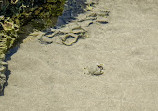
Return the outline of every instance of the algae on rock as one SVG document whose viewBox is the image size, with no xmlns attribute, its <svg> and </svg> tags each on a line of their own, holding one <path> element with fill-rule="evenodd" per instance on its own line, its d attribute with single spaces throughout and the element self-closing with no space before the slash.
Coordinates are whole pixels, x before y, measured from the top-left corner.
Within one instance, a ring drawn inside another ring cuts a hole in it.
<svg viewBox="0 0 158 111">
<path fill-rule="evenodd" d="M 4 84 L 6 81 L 5 71 L 6 69 L 5 64 L 1 63 L 5 60 L 5 55 L 8 50 L 13 47 L 18 40 L 23 39 L 22 37 L 25 35 L 25 36 L 35 29 L 42 30 L 48 28 L 52 26 L 56 23 L 57 19 L 58 16 L 62 14 L 64 7 L 65 1 L 67 0 L 0 0 L 0 93 L 3 89 Z M 32 26 L 28 28 L 30 29 L 28 30 L 27 31 L 28 27 L 27 26 L 28 24 Z"/>
</svg>

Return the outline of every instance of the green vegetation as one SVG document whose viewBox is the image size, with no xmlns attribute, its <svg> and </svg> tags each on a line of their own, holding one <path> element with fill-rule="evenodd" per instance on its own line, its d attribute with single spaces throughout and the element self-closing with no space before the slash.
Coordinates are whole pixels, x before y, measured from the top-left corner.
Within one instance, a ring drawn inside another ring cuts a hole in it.
<svg viewBox="0 0 158 111">
<path fill-rule="evenodd" d="M 56 23 L 57 19 L 58 16 L 62 14 L 64 7 L 65 2 L 66 0 L 22 0 L 0 0 L 0 93 L 1 92 L 3 88 L 4 83 L 6 82 L 5 71 L 6 68 L 4 66 L 1 62 L 4 61 L 6 52 L 11 48 L 20 40 L 25 36 L 33 31 L 33 29 L 42 30 L 48 28 L 52 26 Z"/>
<path fill-rule="evenodd" d="M 65 2 L 65 0 L 38 0 L 38 2 L 34 2 L 34 0 L 27 1 L 21 0 L 11 0 L 10 3 L 8 1 L 4 2 L 6 3 L 2 8 L 1 6 L 0 21 L 0 54 L 5 53 L 8 49 L 12 47 L 16 39 L 17 41 L 20 36 L 20 34 L 26 33 L 25 26 L 29 24 L 31 24 L 31 26 L 29 31 L 30 33 L 33 28 L 35 29 L 42 30 L 54 25 L 56 21 L 58 16 L 62 14 Z"/>
</svg>

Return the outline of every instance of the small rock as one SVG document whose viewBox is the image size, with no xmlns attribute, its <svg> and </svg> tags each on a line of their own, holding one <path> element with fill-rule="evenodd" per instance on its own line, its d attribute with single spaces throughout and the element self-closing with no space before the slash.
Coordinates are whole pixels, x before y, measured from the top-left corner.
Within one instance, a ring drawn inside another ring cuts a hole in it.
<svg viewBox="0 0 158 111">
<path fill-rule="evenodd" d="M 3 73 L 6 71 L 6 67 L 5 66 L 1 66 L 0 68 L 0 72 Z"/>
<path fill-rule="evenodd" d="M 5 54 L 0 54 L 0 59 L 3 60 L 5 59 Z"/>
<path fill-rule="evenodd" d="M 101 24 L 107 24 L 108 22 L 107 18 L 105 17 L 98 17 L 96 21 L 97 22 Z"/>
<path fill-rule="evenodd" d="M 53 43 L 53 40 L 50 38 L 43 36 L 43 37 L 39 39 L 42 44 L 49 44 Z"/>
<path fill-rule="evenodd" d="M 4 74 L 0 74 L 0 79 L 4 81 L 5 83 L 6 79 L 6 75 Z"/>
<path fill-rule="evenodd" d="M 0 65 L 8 65 L 8 63 L 3 61 L 0 61 Z"/>
</svg>

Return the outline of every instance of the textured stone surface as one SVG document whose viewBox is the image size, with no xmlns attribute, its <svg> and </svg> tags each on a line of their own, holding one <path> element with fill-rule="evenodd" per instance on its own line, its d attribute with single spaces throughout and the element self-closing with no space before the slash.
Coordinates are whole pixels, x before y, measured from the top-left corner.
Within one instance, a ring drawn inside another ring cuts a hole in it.
<svg viewBox="0 0 158 111">
<path fill-rule="evenodd" d="M 1 63 L 4 61 L 5 57 L 5 55 L 9 49 L 16 45 L 17 41 L 19 41 L 25 38 L 29 33 L 33 31 L 33 29 L 37 29 L 40 30 L 45 29 L 50 27 L 49 25 L 53 26 L 56 22 L 58 16 L 62 14 L 63 10 L 63 5 L 64 7 L 65 0 L 32 0 L 28 1 L 18 0 L 1 0 L 0 3 L 0 56 L 4 56 L 1 60 L 0 58 L 0 72 L 4 75 L 5 75 L 4 67 L 6 67 L 2 64 Z M 3 87 L 4 81 L 0 80 L 0 89 L 1 91 Z"/>
<path fill-rule="evenodd" d="M 93 5 L 89 7 L 95 8 L 98 2 L 88 1 L 87 2 L 80 0 L 82 1 L 68 1 L 65 7 L 64 13 L 63 14 L 58 20 L 57 26 L 55 26 L 59 28 L 52 28 L 48 33 L 47 33 L 39 39 L 41 43 L 47 44 L 52 43 L 64 44 L 65 45 L 70 46 L 77 42 L 80 39 L 87 38 L 88 36 L 86 29 L 87 28 L 92 24 L 97 24 L 95 23 L 103 24 L 107 24 L 108 22 L 107 18 L 109 13 L 109 11 L 101 10 L 96 10 L 98 11 L 92 10 L 86 10 L 86 9 L 86 7 L 93 3 Z M 61 19 L 61 18 L 66 21 L 68 20 L 66 19 L 71 20 L 66 24 L 61 24 L 59 22 L 61 22 L 59 19 Z M 67 7 L 68 4 L 68 6 L 70 5 L 72 7 Z M 83 6 L 81 9 L 80 5 Z M 76 5 L 72 4 L 75 3 L 76 3 Z M 85 13 L 84 11 L 85 9 L 86 11 Z M 82 14 L 78 14 L 81 13 L 82 11 Z M 71 16 L 67 15 L 70 14 Z M 74 20 L 70 19 L 73 18 Z M 59 27 L 59 23 L 60 24 L 60 27 Z M 76 14 L 76 15 L 73 14 L 77 13 Z M 48 42 L 49 41 L 51 42 Z"/>
</svg>

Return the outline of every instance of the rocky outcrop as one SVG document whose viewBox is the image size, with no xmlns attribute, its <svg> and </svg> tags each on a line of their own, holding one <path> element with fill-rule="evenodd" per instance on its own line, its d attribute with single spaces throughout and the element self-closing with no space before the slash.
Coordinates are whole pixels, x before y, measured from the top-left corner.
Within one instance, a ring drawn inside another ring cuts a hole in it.
<svg viewBox="0 0 158 111">
<path fill-rule="evenodd" d="M 21 39 L 25 34 L 26 36 L 26 29 L 28 29 L 27 27 L 24 27 L 28 24 L 31 24 L 31 30 L 28 30 L 28 34 L 29 33 L 35 28 L 36 29 L 42 30 L 43 29 L 49 28 L 50 25 L 54 25 L 56 21 L 52 18 L 56 18 L 63 13 L 64 6 L 66 0 L 0 0 L 0 93 L 3 89 L 4 83 L 6 82 L 6 78 L 5 73 L 7 63 L 4 62 L 5 58 L 5 55 L 8 50 L 14 46 L 17 41 Z"/>
<path fill-rule="evenodd" d="M 59 17 L 58 22 L 59 22 L 55 28 L 51 28 L 51 30 L 47 33 L 42 36 L 41 37 L 39 40 L 41 43 L 46 44 L 53 43 L 62 44 L 68 46 L 70 46 L 77 42 L 79 39 L 83 39 L 88 37 L 87 30 L 86 30 L 90 25 L 95 23 L 102 24 L 107 24 L 107 16 L 109 15 L 109 11 L 102 11 L 100 8 L 100 11 L 96 10 L 95 9 L 96 4 L 98 3 L 97 0 L 93 1 L 94 0 L 88 0 L 85 2 L 84 0 L 80 0 L 72 1 L 69 0 L 65 6 L 64 12 L 62 16 Z M 78 14 L 82 12 L 84 13 L 80 14 Z M 66 22 L 63 22 L 64 21 Z"/>
</svg>

